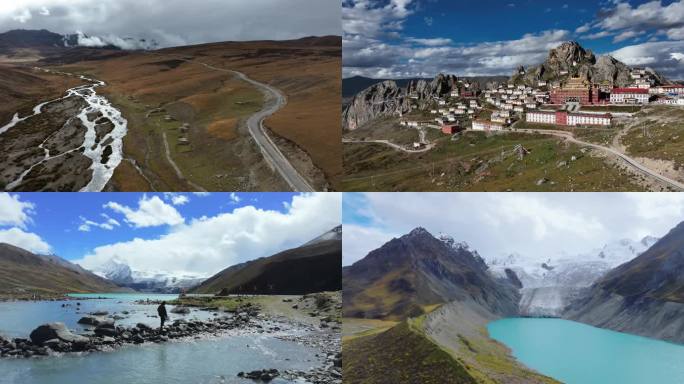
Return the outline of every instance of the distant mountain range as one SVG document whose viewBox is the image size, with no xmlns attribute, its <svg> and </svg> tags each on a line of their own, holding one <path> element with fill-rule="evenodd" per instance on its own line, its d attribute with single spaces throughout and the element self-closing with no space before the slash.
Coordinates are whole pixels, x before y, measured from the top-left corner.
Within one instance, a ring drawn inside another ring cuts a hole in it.
<svg viewBox="0 0 684 384">
<path fill-rule="evenodd" d="M 38 255 L 17 247 L 8 244 L 0 243 L 0 293 L 4 294 L 25 295 L 32 294 L 49 295 L 80 292 L 86 293 L 126 291 L 114 283 L 63 259 L 53 255 Z"/>
<path fill-rule="evenodd" d="M 247 294 L 304 294 L 316 292 L 341 290 L 342 227 L 338 226 L 301 246 L 281 252 L 272 256 L 257 259 L 229 267 L 213 276 L 191 290 L 190 293 Z"/>
<path fill-rule="evenodd" d="M 149 50 L 158 48 L 159 44 L 153 40 L 127 38 L 90 36 L 81 32 L 72 34 L 61 35 L 44 29 L 42 30 L 11 30 L 0 34 L 0 53 L 10 53 L 17 49 L 60 49 L 80 47 L 107 49 L 113 50 L 128 49 L 132 49 Z"/>
<path fill-rule="evenodd" d="M 169 293 L 178 293 L 201 283 L 205 278 L 199 275 L 187 274 L 172 274 L 160 271 L 141 271 L 133 270 L 124 262 L 118 259 L 112 259 L 92 271 L 92 272 L 115 283 L 120 286 L 125 287 L 144 292 Z"/>
</svg>

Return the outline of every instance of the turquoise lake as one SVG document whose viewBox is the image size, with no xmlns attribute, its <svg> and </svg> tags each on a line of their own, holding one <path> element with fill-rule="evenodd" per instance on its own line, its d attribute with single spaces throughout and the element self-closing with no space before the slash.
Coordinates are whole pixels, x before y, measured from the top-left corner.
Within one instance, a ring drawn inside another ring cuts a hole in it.
<svg viewBox="0 0 684 384">
<path fill-rule="evenodd" d="M 509 318 L 492 322 L 487 326 L 491 337 L 509 347 L 517 359 L 527 366 L 541 373 L 568 384 L 684 384 L 684 346 L 653 339 L 602 329 L 576 322 L 560 319 L 538 318 Z"/>
</svg>

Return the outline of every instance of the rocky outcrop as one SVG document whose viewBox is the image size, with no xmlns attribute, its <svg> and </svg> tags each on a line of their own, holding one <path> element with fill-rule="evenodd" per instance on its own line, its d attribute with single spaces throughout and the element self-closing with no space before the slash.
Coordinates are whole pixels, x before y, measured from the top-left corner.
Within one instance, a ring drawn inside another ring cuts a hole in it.
<svg viewBox="0 0 684 384">
<path fill-rule="evenodd" d="M 630 76 L 630 67 L 609 55 L 596 57 L 592 51 L 584 49 L 581 45 L 573 41 L 562 44 L 555 48 L 550 50 L 547 59 L 541 64 L 528 69 L 518 68 L 512 76 L 510 81 L 514 83 L 522 83 L 536 87 L 539 80 L 550 81 L 563 81 L 571 77 L 575 77 L 595 83 L 609 86 L 624 87 L 630 85 L 633 81 Z M 668 81 L 651 69 L 647 69 L 655 84 L 663 84 Z"/>
<path fill-rule="evenodd" d="M 458 78 L 453 75 L 438 74 L 435 78 L 429 81 L 423 79 L 410 81 L 405 88 L 399 87 L 395 81 L 386 81 L 375 84 L 355 95 L 351 101 L 344 109 L 342 115 L 343 128 L 347 130 L 354 130 L 377 118 L 398 116 L 411 110 L 413 105 L 422 111 L 433 103 L 434 97 L 441 97 L 447 95 L 453 90 L 458 89 Z M 472 85 L 474 89 L 479 86 L 475 81 Z"/>
<path fill-rule="evenodd" d="M 410 100 L 407 95 L 406 90 L 399 88 L 394 81 L 385 81 L 374 85 L 357 94 L 343 111 L 342 116 L 343 128 L 350 130 L 354 130 L 362 126 L 368 122 L 376 118 L 393 116 L 410 111 Z"/>
</svg>

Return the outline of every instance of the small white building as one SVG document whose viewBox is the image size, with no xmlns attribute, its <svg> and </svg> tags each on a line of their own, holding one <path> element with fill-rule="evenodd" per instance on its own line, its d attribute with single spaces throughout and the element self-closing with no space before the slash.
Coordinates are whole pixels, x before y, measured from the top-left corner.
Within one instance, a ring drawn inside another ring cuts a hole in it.
<svg viewBox="0 0 684 384">
<path fill-rule="evenodd" d="M 477 131 L 487 131 L 485 132 L 494 131 L 500 131 L 504 129 L 504 125 L 501 123 L 483 120 L 473 120 L 472 125 L 472 130 Z"/>
</svg>

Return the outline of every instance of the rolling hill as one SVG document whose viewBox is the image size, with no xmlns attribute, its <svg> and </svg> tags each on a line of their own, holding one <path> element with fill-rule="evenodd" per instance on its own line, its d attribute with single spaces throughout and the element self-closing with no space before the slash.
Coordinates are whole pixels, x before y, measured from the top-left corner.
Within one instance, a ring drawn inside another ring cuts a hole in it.
<svg viewBox="0 0 684 384">
<path fill-rule="evenodd" d="M 190 290 L 190 293 L 214 294 L 218 293 L 222 295 L 244 293 L 257 294 L 304 294 L 316 292 L 341 290 L 341 257 L 342 253 L 341 226 L 336 228 L 299 247 L 287 250 L 269 257 L 261 258 L 229 267 L 208 279 L 198 286 Z"/>
<path fill-rule="evenodd" d="M 33 294 L 45 295 L 71 293 L 84 293 L 109 292 L 125 290 L 108 280 L 102 278 L 72 263 L 53 255 L 44 256 L 35 254 L 23 249 L 4 243 L 0 243 L 0 294 L 20 295 Z"/>
</svg>

